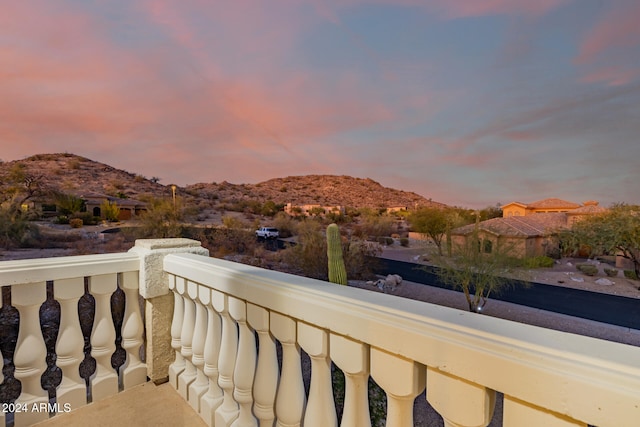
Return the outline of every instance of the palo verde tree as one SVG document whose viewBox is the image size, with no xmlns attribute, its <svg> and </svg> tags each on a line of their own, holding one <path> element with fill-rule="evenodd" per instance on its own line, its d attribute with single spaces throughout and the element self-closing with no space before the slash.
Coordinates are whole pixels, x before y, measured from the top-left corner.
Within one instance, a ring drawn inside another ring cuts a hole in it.
<svg viewBox="0 0 640 427">
<path fill-rule="evenodd" d="M 413 230 L 431 239 L 438 249 L 439 256 L 442 256 L 442 243 L 447 231 L 451 228 L 451 224 L 449 212 L 444 209 L 429 207 L 425 207 L 411 213 L 409 217 L 409 221 Z"/>
<path fill-rule="evenodd" d="M 587 246 L 591 251 L 591 256 L 606 255 L 619 255 L 631 261 L 637 277 L 640 277 L 640 206 L 619 203 L 613 205 L 607 212 L 587 217 L 576 222 L 565 236 L 565 242 L 575 249 L 581 246 Z"/>
<path fill-rule="evenodd" d="M 183 234 L 184 209 L 180 198 L 176 199 L 175 203 L 168 199 L 162 199 L 150 198 L 147 203 L 147 211 L 141 214 L 140 220 L 141 224 L 140 231 L 141 237 L 148 238 L 168 238 L 181 237 Z"/>
<path fill-rule="evenodd" d="M 22 206 L 28 201 L 46 194 L 47 189 L 44 183 L 44 176 L 32 173 L 21 163 L 15 163 L 8 169 L 0 173 L 0 202 L 14 215 L 18 215 L 23 211 Z"/>
<path fill-rule="evenodd" d="M 477 226 L 472 233 L 466 236 L 464 242 L 453 247 L 453 256 L 446 257 L 442 256 L 437 258 L 438 269 L 436 271 L 441 281 L 452 288 L 462 290 L 467 301 L 469 312 L 480 312 L 486 304 L 488 299 L 492 294 L 496 294 L 515 283 L 510 277 L 515 277 L 521 274 L 516 268 L 515 260 L 510 256 L 513 248 L 504 242 L 488 245 L 484 245 Z"/>
</svg>

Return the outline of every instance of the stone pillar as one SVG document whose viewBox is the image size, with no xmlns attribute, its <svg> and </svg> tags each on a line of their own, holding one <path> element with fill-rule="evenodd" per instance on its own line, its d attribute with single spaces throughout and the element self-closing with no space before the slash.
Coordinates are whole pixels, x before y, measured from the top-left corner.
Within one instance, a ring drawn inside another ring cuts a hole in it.
<svg viewBox="0 0 640 427">
<path fill-rule="evenodd" d="M 178 253 L 193 253 L 209 257 L 209 251 L 201 246 L 200 242 L 195 240 L 182 238 L 174 238 L 170 239 L 137 239 L 135 245 L 129 252 L 137 253 L 140 257 L 140 284 L 139 293 L 145 300 L 146 356 L 147 376 L 157 384 L 168 381 L 168 369 L 174 358 L 175 354 L 171 346 L 171 326 L 174 298 L 168 287 L 168 276 L 163 270 L 163 260 L 166 255 Z"/>
</svg>

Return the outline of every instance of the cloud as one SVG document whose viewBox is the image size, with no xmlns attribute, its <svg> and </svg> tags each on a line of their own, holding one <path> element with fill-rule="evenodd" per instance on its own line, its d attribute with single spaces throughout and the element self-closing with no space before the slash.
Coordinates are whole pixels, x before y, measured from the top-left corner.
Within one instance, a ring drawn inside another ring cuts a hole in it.
<svg viewBox="0 0 640 427">
<path fill-rule="evenodd" d="M 515 15 L 538 16 L 545 14 L 568 2 L 565 0 L 538 0 L 534 1 L 526 0 L 485 0 L 481 1 L 471 0 L 438 0 L 427 3 L 429 7 L 439 10 L 446 18 L 459 18 L 498 15 Z"/>
<path fill-rule="evenodd" d="M 620 1 L 611 3 L 612 7 L 610 11 L 586 34 L 580 46 L 578 55 L 575 59 L 576 64 L 581 64 L 593 62 L 608 51 L 612 49 L 637 46 L 640 44 L 640 27 L 638 24 L 638 18 L 640 15 L 640 3 L 636 1 Z"/>
<path fill-rule="evenodd" d="M 584 83 L 601 83 L 614 86 L 627 84 L 640 77 L 640 70 L 637 66 L 637 56 L 640 52 L 640 27 L 637 22 L 640 15 L 640 3 L 635 1 L 610 2 L 611 8 L 584 36 L 579 46 L 578 53 L 572 62 L 580 67 L 583 75 L 579 80 Z"/>
</svg>

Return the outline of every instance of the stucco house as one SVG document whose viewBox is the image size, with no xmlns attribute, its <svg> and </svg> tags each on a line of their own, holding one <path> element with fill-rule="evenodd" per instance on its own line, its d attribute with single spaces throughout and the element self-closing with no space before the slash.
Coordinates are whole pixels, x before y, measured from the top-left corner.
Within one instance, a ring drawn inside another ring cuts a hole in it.
<svg viewBox="0 0 640 427">
<path fill-rule="evenodd" d="M 572 210 L 580 208 L 583 205 L 557 198 L 549 198 L 527 204 L 519 202 L 512 202 L 505 205 L 501 206 L 503 213 L 503 217 L 520 216 L 524 216 L 541 213 L 564 212 L 568 212 Z"/>
<path fill-rule="evenodd" d="M 520 258 L 556 254 L 560 248 L 556 233 L 568 228 L 585 216 L 604 213 L 607 209 L 600 206 L 597 201 L 587 201 L 582 204 L 575 203 L 555 198 L 550 198 L 528 204 L 513 202 L 502 206 L 504 216 L 457 228 L 452 231 L 452 243 L 460 245 L 473 236 L 476 225 L 478 229 L 479 249 L 488 253 L 500 245 L 507 246 L 513 256 Z"/>
<path fill-rule="evenodd" d="M 319 213 L 323 215 L 329 213 L 333 213 L 344 214 L 346 209 L 342 206 L 323 206 L 319 204 L 294 205 L 291 203 L 287 203 L 284 208 L 284 212 L 290 215 L 295 216 L 308 216 L 313 215 Z"/>
<path fill-rule="evenodd" d="M 554 236 L 556 232 L 567 227 L 567 217 L 565 213 L 552 212 L 526 216 L 512 216 L 492 219 L 454 229 L 451 234 L 453 246 L 465 244 L 466 239 L 473 238 L 476 226 L 478 228 L 477 237 L 479 250 L 489 254 L 498 247 L 508 248 L 512 256 L 522 258 L 552 254 L 558 251 L 558 241 Z"/>
<path fill-rule="evenodd" d="M 95 192 L 86 192 L 76 194 L 76 196 L 84 200 L 87 211 L 92 213 L 96 217 L 104 217 L 100 207 L 106 202 L 115 203 L 119 209 L 119 220 L 127 220 L 137 216 L 142 212 L 147 210 L 147 204 L 144 202 L 132 199 L 124 199 L 110 196 Z"/>
</svg>

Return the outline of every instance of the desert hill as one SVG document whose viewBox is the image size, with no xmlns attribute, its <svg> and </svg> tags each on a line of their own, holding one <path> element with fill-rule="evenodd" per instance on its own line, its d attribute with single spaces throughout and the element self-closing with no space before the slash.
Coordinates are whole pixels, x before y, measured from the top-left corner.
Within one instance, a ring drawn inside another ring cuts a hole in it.
<svg viewBox="0 0 640 427">
<path fill-rule="evenodd" d="M 84 193 L 93 192 L 111 195 L 116 197 L 137 198 L 146 195 L 158 196 L 172 191 L 165 186 L 139 175 L 115 168 L 77 155 L 66 153 L 58 153 L 54 154 L 39 154 L 20 160 L 0 163 L 0 186 L 5 185 L 9 182 L 8 175 L 20 167 L 26 176 L 42 189 L 45 194 L 49 191 L 58 191 L 68 193 Z"/>
<path fill-rule="evenodd" d="M 366 207 L 376 208 L 385 207 L 444 206 L 444 204 L 432 201 L 415 193 L 385 187 L 371 179 L 354 178 L 350 176 L 320 175 L 306 175 L 272 179 L 256 184 L 244 184 L 236 185 L 225 182 L 206 184 L 202 183 L 187 186 L 186 191 L 193 195 L 205 198 L 219 197 L 224 200 L 270 200 L 280 204 L 292 203 L 294 205 L 318 204 L 324 206 L 332 206 L 339 205 L 357 208 Z"/>
<path fill-rule="evenodd" d="M 445 206 L 444 204 L 432 201 L 415 193 L 384 187 L 374 180 L 344 176 L 322 175 L 308 175 L 277 178 L 255 184 L 207 183 L 198 183 L 178 189 L 178 194 L 186 198 L 217 203 L 251 200 L 262 202 L 269 200 L 282 204 L 291 203 L 295 205 L 318 204 L 325 206 L 338 205 L 356 208 L 365 207 L 375 208 L 405 206 Z M 0 163 L 0 191 L 5 191 L 9 181 L 8 177 L 18 167 L 41 187 L 44 193 L 55 190 L 70 193 L 95 192 L 120 197 L 135 199 L 144 199 L 149 196 L 164 197 L 171 195 L 170 186 L 160 184 L 156 178 L 149 179 L 141 175 L 129 172 L 70 153 L 57 153 L 55 154 L 39 154 L 20 160 Z"/>
</svg>

